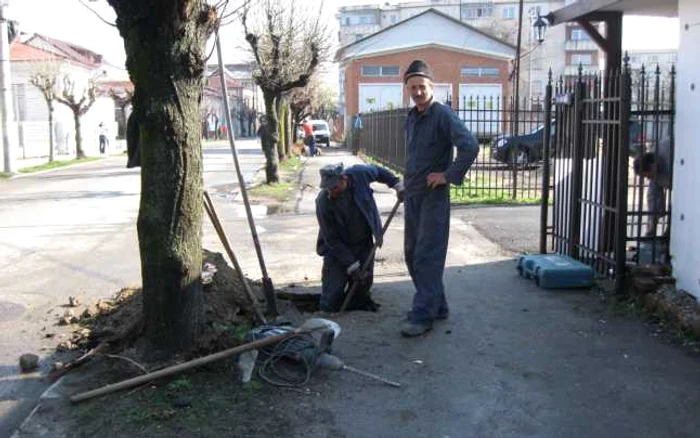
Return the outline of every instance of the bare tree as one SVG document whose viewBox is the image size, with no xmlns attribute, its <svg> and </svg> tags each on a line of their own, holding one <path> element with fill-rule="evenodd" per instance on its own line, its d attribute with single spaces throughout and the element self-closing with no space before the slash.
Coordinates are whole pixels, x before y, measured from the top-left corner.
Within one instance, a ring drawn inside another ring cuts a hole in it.
<svg viewBox="0 0 700 438">
<path fill-rule="evenodd" d="M 279 118 L 283 94 L 292 89 L 305 86 L 321 61 L 327 56 L 330 36 L 322 15 L 323 1 L 314 17 L 312 2 L 294 2 L 290 0 L 260 0 L 252 7 L 247 2 L 242 17 L 246 40 L 250 46 L 255 62 L 253 77 L 256 83 L 262 90 L 269 127 L 271 134 L 262 145 L 266 160 L 266 182 L 270 183 L 279 181 L 278 168 L 277 144 L 279 141 Z"/>
<path fill-rule="evenodd" d="M 59 73 L 59 69 L 57 65 L 51 62 L 47 62 L 37 67 L 36 71 L 32 73 L 29 80 L 30 84 L 38 88 L 44 98 L 47 105 L 48 115 L 49 145 L 49 162 L 54 162 L 54 139 L 53 120 L 55 107 L 54 102 L 56 99 L 56 90 Z"/>
<path fill-rule="evenodd" d="M 128 88 L 110 88 L 109 93 L 110 96 L 118 107 L 120 111 L 120 128 L 123 127 L 124 131 L 117 132 L 120 137 L 125 136 L 126 124 L 127 118 L 126 111 L 127 107 L 131 104 L 133 97 L 133 90 Z"/>
<path fill-rule="evenodd" d="M 150 348 L 170 354 L 193 347 L 200 327 L 202 306 L 201 287 L 202 251 L 202 161 L 200 104 L 203 95 L 205 60 L 205 46 L 220 20 L 217 7 L 200 0 L 107 0 L 117 15 L 116 25 L 124 41 L 127 68 L 135 88 L 133 102 L 134 112 L 139 124 L 141 144 L 141 200 L 137 224 L 142 268 L 144 329 Z"/>
<path fill-rule="evenodd" d="M 64 76 L 62 82 L 60 93 L 56 93 L 55 99 L 69 108 L 73 114 L 75 134 L 76 150 L 76 158 L 80 159 L 85 158 L 85 154 L 82 148 L 81 123 L 80 119 L 91 107 L 95 101 L 96 95 L 96 84 L 94 80 L 89 80 L 87 86 L 83 87 L 76 92 L 76 82 L 68 76 Z"/>
</svg>

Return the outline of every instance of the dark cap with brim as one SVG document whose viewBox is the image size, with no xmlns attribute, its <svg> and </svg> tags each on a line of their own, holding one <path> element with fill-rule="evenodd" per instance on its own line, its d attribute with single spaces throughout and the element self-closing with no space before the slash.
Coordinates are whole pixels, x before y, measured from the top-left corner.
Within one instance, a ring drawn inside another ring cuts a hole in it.
<svg viewBox="0 0 700 438">
<path fill-rule="evenodd" d="M 323 167 L 320 170 L 321 181 L 320 186 L 323 189 L 329 189 L 336 185 L 340 179 L 342 175 L 344 170 L 343 163 L 333 163 L 335 164 L 330 164 Z"/>
<path fill-rule="evenodd" d="M 408 83 L 407 82 L 409 78 L 417 76 L 424 77 L 432 81 L 433 79 L 433 73 L 431 69 L 424 61 L 420 60 L 414 60 L 409 66 L 404 75 L 404 83 Z"/>
</svg>

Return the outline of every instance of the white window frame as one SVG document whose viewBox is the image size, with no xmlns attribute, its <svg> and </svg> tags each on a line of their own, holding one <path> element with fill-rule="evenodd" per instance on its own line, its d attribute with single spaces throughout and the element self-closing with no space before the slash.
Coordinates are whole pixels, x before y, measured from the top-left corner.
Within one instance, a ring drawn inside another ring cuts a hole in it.
<svg viewBox="0 0 700 438">
<path fill-rule="evenodd" d="M 583 66 L 589 66 L 594 65 L 593 62 L 593 55 L 591 54 L 580 53 L 576 54 L 571 55 L 571 65 L 576 66 L 582 65 Z M 588 62 L 584 62 L 584 60 L 586 61 Z"/>
<path fill-rule="evenodd" d="M 507 6 L 509 7 L 504 7 L 502 14 L 502 18 L 505 19 L 515 19 L 515 7 L 511 6 Z"/>
</svg>

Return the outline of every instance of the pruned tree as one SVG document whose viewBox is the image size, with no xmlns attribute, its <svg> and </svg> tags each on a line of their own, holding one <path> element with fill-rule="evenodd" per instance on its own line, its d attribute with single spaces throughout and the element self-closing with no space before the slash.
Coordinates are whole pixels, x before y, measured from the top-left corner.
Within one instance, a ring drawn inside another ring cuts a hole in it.
<svg viewBox="0 0 700 438">
<path fill-rule="evenodd" d="M 48 62 L 38 66 L 36 70 L 31 75 L 29 80 L 30 84 L 36 87 L 41 93 L 45 100 L 47 106 L 48 114 L 49 148 L 49 162 L 54 162 L 54 136 L 53 123 L 55 107 L 53 102 L 56 101 L 56 89 L 60 72 L 59 67 L 54 63 Z"/>
<path fill-rule="evenodd" d="M 283 94 L 295 88 L 306 86 L 318 66 L 327 56 L 329 47 L 328 43 L 331 39 L 322 14 L 324 2 L 321 2 L 314 18 L 313 2 L 295 2 L 291 0 L 261 0 L 251 5 L 248 1 L 244 9 L 242 20 L 246 40 L 250 46 L 255 65 L 253 79 L 262 91 L 264 100 L 266 114 L 272 135 L 262 145 L 266 160 L 266 183 L 273 183 L 279 181 L 278 166 L 277 145 L 279 141 L 279 118 Z"/>
<path fill-rule="evenodd" d="M 96 97 L 96 84 L 94 80 L 89 80 L 86 86 L 76 88 L 76 82 L 67 75 L 63 77 L 62 84 L 60 91 L 56 93 L 55 99 L 69 108 L 73 114 L 75 134 L 76 150 L 76 158 L 79 159 L 85 158 L 85 154 L 82 148 L 81 123 L 80 119 L 91 107 L 95 101 Z"/>
<path fill-rule="evenodd" d="M 202 161 L 200 104 L 203 94 L 203 75 L 207 54 L 204 46 L 220 22 L 217 6 L 208 4 L 203 0 L 107 0 L 117 15 L 116 25 L 124 41 L 127 69 L 134 85 L 133 114 L 138 118 L 141 153 L 141 197 L 137 225 L 141 262 L 145 335 L 151 349 L 171 354 L 193 347 L 200 327 L 202 306 L 201 287 L 202 253 Z"/>
<path fill-rule="evenodd" d="M 126 112 L 127 108 L 131 103 L 133 98 L 133 89 L 125 88 L 110 88 L 109 93 L 110 96 L 113 100 L 120 111 L 120 115 L 123 125 L 119 125 L 124 127 L 124 132 L 119 132 L 118 134 L 120 137 L 125 135 L 125 130 L 127 118 Z"/>
</svg>

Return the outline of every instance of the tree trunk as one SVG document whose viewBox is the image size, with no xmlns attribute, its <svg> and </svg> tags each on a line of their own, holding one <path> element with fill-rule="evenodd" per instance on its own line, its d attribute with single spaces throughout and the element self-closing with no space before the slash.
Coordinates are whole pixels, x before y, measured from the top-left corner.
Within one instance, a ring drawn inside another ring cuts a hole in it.
<svg viewBox="0 0 700 438">
<path fill-rule="evenodd" d="M 82 148 L 81 125 L 80 116 L 79 111 L 73 110 L 74 122 L 75 135 L 76 151 L 76 159 L 82 159 L 86 157 L 86 156 Z"/>
<path fill-rule="evenodd" d="M 278 129 L 279 123 L 277 115 L 275 101 L 276 96 L 271 93 L 264 93 L 264 98 L 266 113 L 272 141 L 262 141 L 262 146 L 266 161 L 266 184 L 275 183 L 279 181 L 278 166 L 279 163 L 277 149 L 277 144 L 279 141 L 279 134 Z"/>
<path fill-rule="evenodd" d="M 53 119 L 53 112 L 54 110 L 53 105 L 49 104 L 49 116 L 48 120 L 49 128 L 49 144 L 50 148 L 49 153 L 49 162 L 54 162 L 54 142 Z"/>
<path fill-rule="evenodd" d="M 200 328 L 202 304 L 201 296 L 203 187 L 200 110 L 203 92 L 204 46 L 216 20 L 216 12 L 202 0 L 159 2 L 144 2 L 140 0 L 108 0 L 117 12 L 117 26 L 125 41 L 126 65 L 135 88 L 133 101 L 140 125 L 141 169 L 141 198 L 137 224 L 141 261 L 143 288 L 144 330 L 151 347 L 163 352 L 172 353 L 189 349 L 194 346 Z"/>
<path fill-rule="evenodd" d="M 275 111 L 279 118 L 279 124 L 278 128 L 279 136 L 279 140 L 277 144 L 277 148 L 278 158 L 280 162 L 284 160 L 284 152 L 286 139 L 285 136 L 286 131 L 285 126 L 285 118 L 283 112 L 282 97 L 278 96 L 275 101 Z"/>
<path fill-rule="evenodd" d="M 284 104 L 285 122 L 285 149 L 284 154 L 286 159 L 292 156 L 292 144 L 293 142 L 292 137 L 294 129 L 293 123 L 291 121 L 290 108 L 288 104 Z"/>
</svg>

